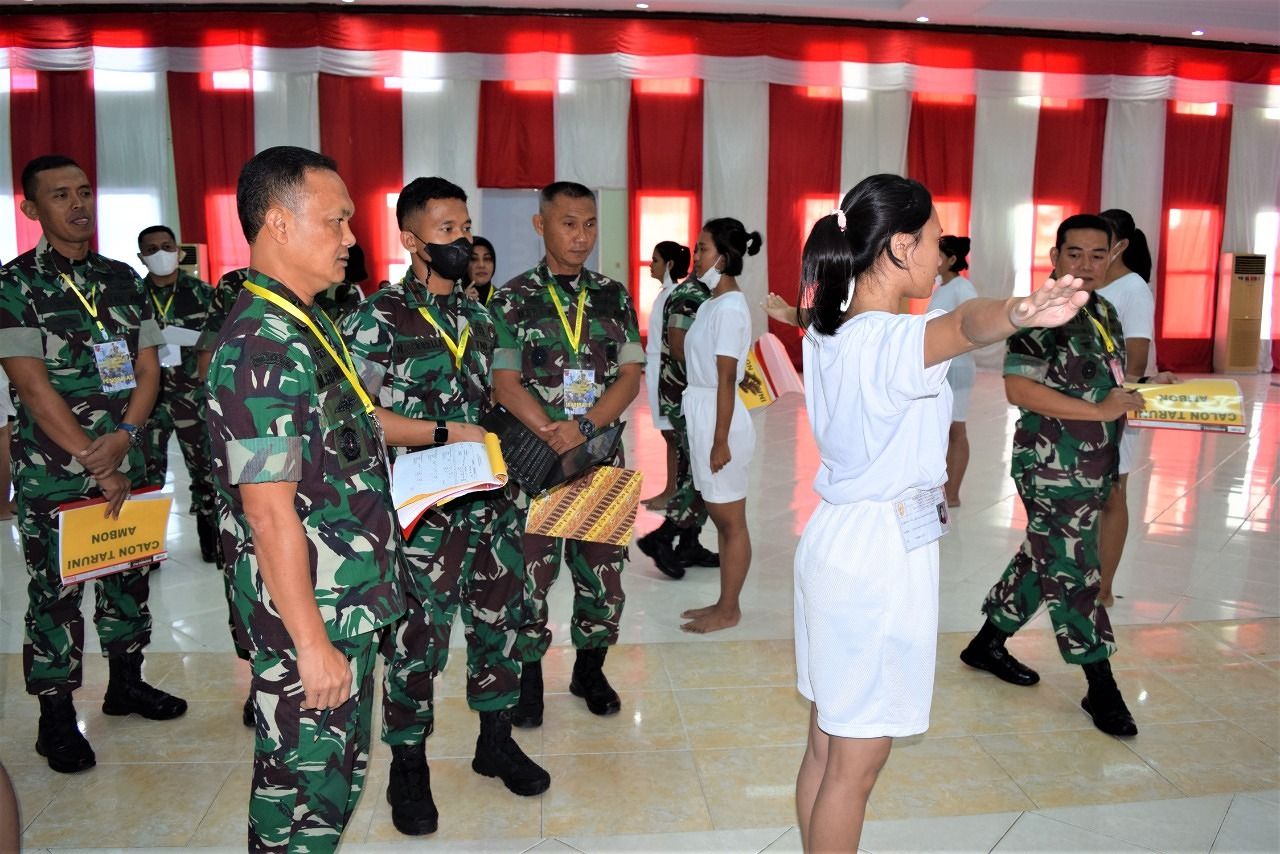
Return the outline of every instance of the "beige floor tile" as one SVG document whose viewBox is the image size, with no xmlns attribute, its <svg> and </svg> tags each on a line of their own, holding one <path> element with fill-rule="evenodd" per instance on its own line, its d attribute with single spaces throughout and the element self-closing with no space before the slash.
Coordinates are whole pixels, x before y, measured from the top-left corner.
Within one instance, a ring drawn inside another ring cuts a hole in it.
<svg viewBox="0 0 1280 854">
<path fill-rule="evenodd" d="M 1228 717 L 1229 721 L 1252 735 L 1274 750 L 1280 751 L 1280 715 L 1274 712 Z"/>
<path fill-rule="evenodd" d="M 1199 631 L 1214 639 L 1225 643 L 1243 652 L 1253 658 L 1272 659 L 1280 658 L 1280 619 L 1264 619 L 1262 620 L 1207 622 L 1191 624 Z"/>
<path fill-rule="evenodd" d="M 553 694 L 546 697 L 547 709 L 542 730 L 542 750 L 544 754 L 627 752 L 655 750 L 686 749 L 689 744 L 673 692 L 669 690 L 646 691 L 634 690 L 623 695 L 621 712 L 613 715 L 599 716 L 590 713 L 582 699 L 569 694 Z"/>
<path fill-rule="evenodd" d="M 190 847 L 236 846 L 243 847 L 247 836 L 248 810 L 252 776 L 252 760 L 233 766 L 205 814 L 200 820 L 188 842 Z"/>
<path fill-rule="evenodd" d="M 1031 734 L 978 737 L 981 747 L 996 760 L 1030 798 L 1041 808 L 1149 800 L 1179 797 L 1181 792 L 1155 771 L 1121 742 L 1096 731 L 1054 733 L 1052 738 Z"/>
<path fill-rule="evenodd" d="M 1159 672 L 1161 676 L 1202 703 L 1215 707 L 1217 702 L 1229 702 L 1234 704 L 1275 702 L 1280 695 L 1280 673 L 1255 662 L 1246 661 L 1238 663 L 1186 665 L 1160 668 Z"/>
<path fill-rule="evenodd" d="M 668 689 L 672 687 L 657 644 L 625 644 L 610 647 L 603 670 L 612 685 L 620 694 L 630 690 L 655 690 Z M 577 651 L 570 647 L 553 646 L 543 659 L 543 672 L 546 692 L 567 692 Z"/>
<path fill-rule="evenodd" d="M 1196 795 L 1274 788 L 1280 783 L 1280 758 L 1277 751 L 1226 720 L 1200 723 L 1159 724 L 1142 727 L 1137 737 L 1126 742 L 1127 746 L 1187 795 Z"/>
<path fill-rule="evenodd" d="M 164 690 L 187 700 L 238 700 L 242 703 L 248 695 L 250 679 L 250 669 L 249 664 L 232 655 L 221 653 L 188 653 L 180 656 L 161 681 L 151 683 Z"/>
<path fill-rule="evenodd" d="M 691 745 L 698 749 L 738 747 L 773 746 L 806 743 L 810 705 L 793 687 L 760 687 L 739 689 L 678 690 L 675 695 Z"/>
<path fill-rule="evenodd" d="M 1127 704 L 1140 728 L 1144 723 L 1164 723 L 1221 719 L 1226 716 L 1212 706 L 1200 702 L 1162 677 L 1161 670 L 1149 667 L 1122 669 L 1117 667 L 1113 672 Z M 1043 680 L 1077 702 L 1086 695 L 1087 685 L 1078 666 L 1073 672 L 1044 674 Z"/>
<path fill-rule="evenodd" d="M 658 645 L 673 687 L 681 689 L 700 689 L 726 687 L 772 686 L 794 686 L 796 681 L 794 643 L 790 640 L 759 640 L 755 641 L 731 641 L 712 643 L 675 643 Z"/>
<path fill-rule="evenodd" d="M 238 760 L 250 761 L 253 749 L 254 731 L 244 726 L 242 720 L 242 700 L 200 700 L 189 703 L 187 713 L 171 721 L 150 721 L 135 715 L 112 717 L 97 711 L 87 720 L 87 735 L 91 740 L 99 762 L 212 762 Z"/>
<path fill-rule="evenodd" d="M 545 836 L 644 833 L 659 827 L 671 832 L 712 830 L 713 826 L 691 751 L 665 751 L 644 753 L 549 756 L 545 759 L 553 780 L 551 789 L 543 795 L 542 832 Z"/>
<path fill-rule="evenodd" d="M 1034 805 L 1020 790 L 1001 766 L 985 753 L 974 738 L 944 738 L 928 737 L 897 741 L 872 793 L 870 802 L 872 817 L 876 819 L 895 819 L 915 817 L 961 815 L 1030 809 Z"/>
<path fill-rule="evenodd" d="M 1030 687 L 1014 686 L 999 680 L 994 676 L 965 667 L 957 662 L 959 669 L 939 670 L 935 680 L 929 735 L 936 737 L 1080 729 L 1092 726 L 1078 706 L 1078 699 L 1056 687 L 1054 683 L 1047 680 Z"/>
<path fill-rule="evenodd" d="M 1163 666 L 1187 664 L 1208 664 L 1241 660 L 1243 651 L 1196 629 L 1192 623 L 1180 623 L 1143 626 L 1115 626 L 1117 651 L 1112 660 L 1113 667 L 1146 666 L 1154 665 Z"/>
<path fill-rule="evenodd" d="M 694 757 L 714 825 L 717 829 L 783 826 L 796 822 L 795 793 L 796 776 L 806 748 L 802 745 L 795 746 L 746 748 L 694 751 Z"/>
<path fill-rule="evenodd" d="M 103 847 L 185 846 L 234 766 L 229 763 L 182 763 L 178 764 L 129 764 L 99 765 L 90 771 L 74 776 L 26 831 L 23 845 L 39 847 L 67 847 L 90 844 Z"/>
<path fill-rule="evenodd" d="M 57 773 L 50 769 L 41 757 L 39 764 L 13 764 L 6 761 L 6 770 L 10 777 L 17 797 L 21 822 L 24 828 L 30 825 L 72 779 L 70 775 Z"/>
</svg>

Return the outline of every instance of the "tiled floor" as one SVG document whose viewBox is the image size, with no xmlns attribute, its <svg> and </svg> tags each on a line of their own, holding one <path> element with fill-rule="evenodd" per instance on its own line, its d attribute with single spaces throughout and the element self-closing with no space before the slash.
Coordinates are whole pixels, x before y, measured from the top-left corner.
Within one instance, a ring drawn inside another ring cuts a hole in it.
<svg viewBox="0 0 1280 854">
<path fill-rule="evenodd" d="M 1011 642 L 1016 653 L 1045 676 L 1040 685 L 1022 690 L 962 667 L 955 656 L 979 622 L 978 603 L 1020 540 L 1021 513 L 1007 475 L 1011 423 L 996 376 L 980 376 L 969 428 L 974 454 L 955 527 L 942 543 L 941 632 L 932 726 L 927 736 L 898 742 L 873 796 L 863 848 L 868 851 L 1280 851 L 1280 583 L 1280 391 L 1265 377 L 1243 380 L 1253 429 L 1248 437 L 1152 431 L 1130 485 L 1133 521 L 1113 616 L 1121 649 L 1113 664 L 1142 732 L 1130 741 L 1097 734 L 1078 706 L 1084 683 L 1078 670 L 1061 662 L 1043 615 Z M 393 830 L 384 797 L 388 752 L 376 745 L 367 790 L 345 837 L 344 851 L 438 850 L 503 852 L 798 851 L 792 789 L 805 735 L 807 708 L 795 692 L 791 637 L 791 556 L 814 499 L 809 488 L 816 459 L 800 400 L 793 397 L 760 414 L 749 513 L 756 553 L 739 628 L 700 639 L 679 633 L 679 611 L 715 598 L 715 571 L 694 569 L 682 582 L 667 581 L 637 551 L 629 568 L 622 644 L 611 653 L 607 670 L 624 697 L 622 715 L 599 720 L 567 693 L 569 584 L 558 585 L 552 603 L 557 643 L 547 661 L 548 711 L 543 729 L 518 734 L 522 745 L 551 771 L 553 787 L 541 798 L 521 799 L 469 769 L 477 724 L 466 708 L 458 657 L 442 678 L 437 728 L 428 745 L 442 827 L 433 838 L 410 841 Z M 188 715 L 168 724 L 104 717 L 97 707 L 107 676 L 101 659 L 90 657 L 77 708 L 100 761 L 92 772 L 70 777 L 51 773 L 32 751 L 37 706 L 22 690 L 20 653 L 26 579 L 13 523 L 0 523 L 0 755 L 19 788 L 28 850 L 242 848 L 251 741 L 238 716 L 248 676 L 228 651 L 221 583 L 196 555 L 193 518 L 179 512 L 174 517 L 172 557 L 152 584 L 156 633 L 146 665 L 149 678 L 192 701 Z M 658 490 L 662 448 L 643 411 L 633 411 L 628 447 Z M 185 509 L 185 473 L 177 472 L 178 509 Z M 639 530 L 653 528 L 657 517 L 642 512 Z"/>
</svg>

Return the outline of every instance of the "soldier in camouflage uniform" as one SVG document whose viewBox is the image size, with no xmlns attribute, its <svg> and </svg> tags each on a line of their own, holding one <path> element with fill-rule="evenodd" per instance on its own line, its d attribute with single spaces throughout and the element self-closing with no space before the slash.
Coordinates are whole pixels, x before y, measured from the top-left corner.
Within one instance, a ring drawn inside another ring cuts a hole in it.
<svg viewBox="0 0 1280 854">
<path fill-rule="evenodd" d="M 960 656 L 967 665 L 988 671 L 1011 684 L 1032 685 L 1039 675 L 1019 662 L 1004 648 L 1004 641 L 1035 615 L 1042 603 L 1048 608 L 1064 661 L 1083 666 L 1090 688 L 1082 704 L 1098 728 L 1113 735 L 1134 735 L 1137 730 L 1112 677 L 1108 659 L 1115 651 L 1114 635 L 1099 593 L 1098 514 L 1117 475 L 1119 441 L 1126 411 L 1141 408 L 1141 395 L 1123 389 L 1124 334 L 1114 308 L 1097 294 L 1070 322 L 1056 329 L 1024 329 L 1008 340 L 1004 370 L 1007 396 L 1021 410 L 1013 442 L 1012 475 L 1028 516 L 1026 539 L 983 604 L 987 622 Z M 1113 241 L 1109 225 L 1098 217 L 1078 214 L 1061 223 L 1051 255 L 1057 277 L 1068 273 L 1082 280 L 1081 290 L 1092 291 L 1103 284 Z"/>
<path fill-rule="evenodd" d="M 498 347 L 494 359 L 495 398 L 562 454 L 617 420 L 636 395 L 645 358 L 631 301 L 623 285 L 584 267 L 598 236 L 595 196 L 579 183 L 559 182 L 543 188 L 534 227 L 544 240 L 547 254 L 541 263 L 497 290 L 489 307 L 496 323 Z M 562 550 L 575 587 L 571 634 L 577 654 L 570 691 L 586 700 L 589 711 L 599 715 L 617 713 L 621 703 L 601 670 L 609 647 L 616 642 L 624 598 L 621 575 L 627 547 L 524 534 L 523 551 L 532 591 L 531 616 L 517 645 L 523 663 L 520 703 L 512 713 L 513 724 L 526 727 L 540 726 L 543 712 L 541 661 L 552 639 L 547 624 L 546 596 L 560 569 Z M 515 523 L 523 530 L 529 498 L 521 489 L 516 497 L 520 513 Z"/>
<path fill-rule="evenodd" d="M 217 525 L 210 468 L 204 387 L 198 375 L 198 355 L 192 347 L 161 349 L 161 378 L 159 394 L 149 424 L 147 447 L 148 480 L 152 485 L 163 486 L 168 472 L 168 448 L 170 436 L 175 432 L 189 473 L 192 511 L 196 516 L 198 536 L 202 560 L 218 564 Z M 205 328 L 214 292 L 207 283 L 178 268 L 178 245 L 173 231 L 163 224 L 145 228 L 138 236 L 139 258 L 150 271 L 143 281 L 160 330 L 172 325 L 199 332 Z"/>
<path fill-rule="evenodd" d="M 225 273 L 214 286 L 206 319 L 199 338 L 194 348 L 197 353 L 197 368 L 199 376 L 202 381 L 206 378 L 209 365 L 218 336 L 248 276 L 249 268 L 245 267 L 231 270 Z"/>
<path fill-rule="evenodd" d="M 348 247 L 354 242 L 348 223 L 354 207 L 331 158 L 288 146 L 265 149 L 244 166 L 237 187 L 238 212 L 251 250 L 251 270 L 217 342 L 208 375 L 209 423 L 224 550 L 232 578 L 237 633 L 252 652 L 252 691 L 257 727 L 249 821 L 249 846 L 252 850 L 333 851 L 361 793 L 369 751 L 374 668 L 380 631 L 404 613 L 399 534 L 390 493 L 386 443 L 413 446 L 430 443 L 434 425 L 410 420 L 376 406 L 368 399 L 336 327 L 313 303 L 315 296 L 341 277 Z"/>
<path fill-rule="evenodd" d="M 498 490 L 468 494 L 427 512 L 405 542 L 407 613 L 384 640 L 383 741 L 392 747 L 392 761 L 387 795 L 395 827 L 409 836 L 435 832 L 439 816 L 431 794 L 424 742 L 433 730 L 433 681 L 447 663 L 452 622 L 460 606 L 467 642 L 467 701 L 481 718 L 473 767 L 478 773 L 498 777 L 517 795 L 535 795 L 547 790 L 551 778 L 513 742 L 508 711 L 519 697 L 520 665 L 512 650 L 523 618 L 524 564 L 519 535 L 513 525 L 498 528 L 498 520 L 510 518 L 510 499 Z M 491 407 L 490 373 L 495 343 L 494 323 L 483 304 L 467 298 L 458 280 L 465 277 L 470 257 L 470 220 L 464 190 L 442 178 L 417 178 L 403 189 L 396 205 L 402 243 L 411 256 L 411 266 L 400 282 L 373 293 L 343 324 L 343 331 L 366 388 L 384 407 L 409 418 L 429 420 L 437 425 L 436 444 L 461 441 L 484 442 L 485 430 L 477 424 Z"/>
<path fill-rule="evenodd" d="M 91 768 L 96 762 L 92 748 L 77 727 L 72 693 L 82 683 L 83 625 L 80 583 L 62 587 L 58 559 L 58 505 L 101 496 L 115 514 L 132 489 L 147 484 L 141 443 L 160 379 L 156 348 L 163 340 L 144 295 L 143 284 L 129 266 L 90 251 L 96 223 L 94 193 L 84 172 L 70 158 L 52 155 L 34 159 L 23 171 L 23 214 L 41 224 L 43 235 L 37 246 L 0 270 L 0 359 L 17 394 L 17 419 L 11 443 L 20 532 L 30 580 L 23 660 L 27 692 L 38 696 L 41 710 L 36 748 L 54 771 L 68 773 Z M 147 685 L 141 678 L 142 651 L 150 641 L 148 566 L 96 579 L 95 623 L 104 655 L 108 657 L 111 676 L 102 711 L 113 716 L 134 713 L 159 721 L 185 713 L 186 702 Z M 95 345 L 124 341 L 133 382 L 106 390 L 95 356 Z"/>
</svg>

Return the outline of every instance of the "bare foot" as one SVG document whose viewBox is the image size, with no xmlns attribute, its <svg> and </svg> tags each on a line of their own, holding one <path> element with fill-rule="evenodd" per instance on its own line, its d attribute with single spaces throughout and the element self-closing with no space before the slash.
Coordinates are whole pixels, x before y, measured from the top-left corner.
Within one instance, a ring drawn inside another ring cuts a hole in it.
<svg viewBox="0 0 1280 854">
<path fill-rule="evenodd" d="M 681 613 L 681 618 L 691 620 L 699 618 L 716 611 L 717 605 L 712 605 L 699 608 L 689 609 Z"/>
<path fill-rule="evenodd" d="M 1109 591 L 1104 592 L 1100 592 L 1098 598 L 1098 603 L 1107 608 L 1113 607 L 1115 603 L 1115 596 Z"/>
<path fill-rule="evenodd" d="M 669 494 L 658 494 L 642 501 L 645 507 L 655 511 L 665 509 L 673 496 Z"/>
<path fill-rule="evenodd" d="M 735 609 L 731 612 L 723 612 L 713 608 L 710 613 L 705 614 L 681 626 L 681 630 L 690 633 L 704 634 L 733 627 L 740 623 L 740 610 Z"/>
</svg>

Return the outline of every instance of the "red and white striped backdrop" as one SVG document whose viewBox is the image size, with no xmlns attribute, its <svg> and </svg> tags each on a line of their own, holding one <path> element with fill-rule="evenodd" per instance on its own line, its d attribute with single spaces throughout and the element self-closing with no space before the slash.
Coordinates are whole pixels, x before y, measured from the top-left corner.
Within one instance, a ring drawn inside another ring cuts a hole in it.
<svg viewBox="0 0 1280 854">
<path fill-rule="evenodd" d="M 43 14 L 7 15 L 0 43 L 0 114 L 9 116 L 8 133 L 0 133 L 0 188 L 9 188 L 29 158 L 56 150 L 80 159 L 100 189 L 101 250 L 131 260 L 136 230 L 158 219 L 179 225 L 183 241 L 207 243 L 213 276 L 247 259 L 233 208 L 238 168 L 257 149 L 286 142 L 318 148 L 335 157 L 358 205 L 355 229 L 377 279 L 402 260 L 387 197 L 417 174 L 443 174 L 468 189 L 535 187 L 560 178 L 629 193 L 627 237 L 631 286 L 643 306 L 649 294 L 638 265 L 656 239 L 690 239 L 704 218 L 732 214 L 765 234 L 765 256 L 749 267 L 748 290 L 796 295 L 801 244 L 810 223 L 858 179 L 874 171 L 904 171 L 931 187 L 947 230 L 973 235 L 972 279 L 987 296 L 1023 291 L 1044 273 L 1051 228 L 1065 214 L 1107 206 L 1130 209 L 1157 252 L 1157 340 L 1162 363 L 1181 370 L 1208 370 L 1220 250 L 1269 254 L 1271 283 L 1280 223 L 1280 58 L 1271 53 L 1143 42 L 793 23 L 576 16 L 212 12 Z M 36 228 L 15 211 L 19 188 L 0 202 L 0 255 L 7 258 L 34 244 Z M 1279 318 L 1264 325 L 1264 338 L 1280 337 Z"/>
</svg>

